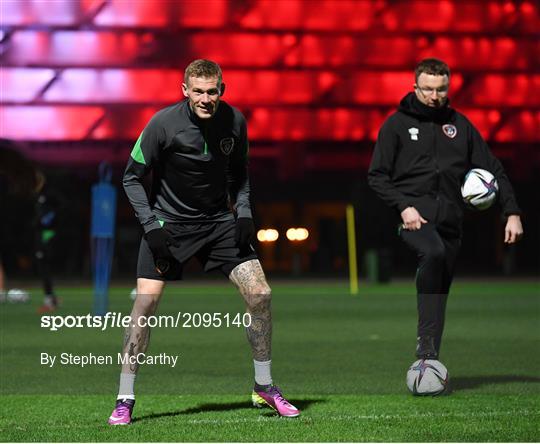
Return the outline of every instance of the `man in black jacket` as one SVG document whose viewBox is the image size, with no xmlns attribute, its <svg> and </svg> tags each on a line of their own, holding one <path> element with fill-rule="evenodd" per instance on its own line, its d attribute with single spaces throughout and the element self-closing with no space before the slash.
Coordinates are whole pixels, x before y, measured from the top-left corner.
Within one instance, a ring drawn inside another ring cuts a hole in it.
<svg viewBox="0 0 540 444">
<path fill-rule="evenodd" d="M 124 188 L 145 233 L 141 241 L 137 270 L 137 296 L 131 314 L 132 323 L 126 331 L 123 353 L 131 361 L 123 363 L 116 406 L 109 419 L 111 425 L 129 425 L 135 401 L 134 383 L 139 364 L 139 357 L 147 351 L 150 331 L 147 323 L 140 324 L 140 320 L 154 315 L 166 282 L 181 279 L 183 264 L 195 255 L 207 271 L 218 269 L 237 286 L 244 299 L 251 320 L 247 333 L 254 359 L 255 379 L 252 401 L 257 407 L 270 406 L 282 416 L 297 417 L 300 412 L 285 399 L 271 379 L 271 291 L 251 242 L 255 231 L 249 199 L 247 124 L 244 117 L 237 109 L 220 100 L 225 88 L 220 67 L 210 60 L 195 60 L 186 68 L 182 89 L 186 100 L 163 109 L 154 115 L 141 134 L 132 151 L 123 178 Z M 152 171 L 151 196 L 146 194 L 141 180 Z"/>
<path fill-rule="evenodd" d="M 478 131 L 466 117 L 449 106 L 448 96 L 450 81 L 450 71 L 445 62 L 433 58 L 422 61 L 416 66 L 414 92 L 409 93 L 401 100 L 398 110 L 385 121 L 379 133 L 368 174 L 368 180 L 371 187 L 386 203 L 400 214 L 402 222 L 399 232 L 402 239 L 417 255 L 419 262 L 416 279 L 418 316 L 418 333 L 416 355 L 419 359 L 438 358 L 443 331 L 447 297 L 453 276 L 454 267 L 461 241 L 463 206 L 460 188 L 465 175 L 469 169 L 476 167 L 488 170 L 495 176 L 499 185 L 499 202 L 507 219 L 504 241 L 510 244 L 517 242 L 523 234 L 520 213 L 511 184 L 499 160 L 494 157 Z"/>
</svg>

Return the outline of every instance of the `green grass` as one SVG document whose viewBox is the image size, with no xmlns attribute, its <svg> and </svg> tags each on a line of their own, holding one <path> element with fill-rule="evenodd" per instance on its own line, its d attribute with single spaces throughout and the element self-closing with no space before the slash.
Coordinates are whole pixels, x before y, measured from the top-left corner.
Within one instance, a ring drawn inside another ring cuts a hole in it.
<svg viewBox="0 0 540 444">
<path fill-rule="evenodd" d="M 302 417 L 295 419 L 277 418 L 270 413 L 248 407 L 245 396 L 231 396 L 191 395 L 187 396 L 155 395 L 139 396 L 137 408 L 137 419 L 131 426 L 113 428 L 104 424 L 112 403 L 104 396 L 87 395 L 82 397 L 64 396 L 9 396 L 3 400 L 4 419 L 2 429 L 3 440 L 16 441 L 112 441 L 120 442 L 145 441 L 242 441 L 248 442 L 299 441 L 317 442 L 322 441 L 367 441 L 371 442 L 410 441 L 538 441 L 538 399 L 533 395 L 473 395 L 456 393 L 450 397 L 420 399 L 404 395 L 330 395 L 314 397 L 300 396 L 292 399 L 305 410 Z"/>
<path fill-rule="evenodd" d="M 158 365 L 141 367 L 137 382 L 136 421 L 130 427 L 114 428 L 105 425 L 117 390 L 119 366 L 40 366 L 40 352 L 59 353 L 117 355 L 122 341 L 122 329 L 64 329 L 54 333 L 40 327 L 35 310 L 40 298 L 36 295 L 30 305 L 1 305 L 0 360 L 0 441 L 406 441 L 540 441 L 540 425 L 540 292 L 538 282 L 457 283 L 449 300 L 445 338 L 441 358 L 450 371 L 453 389 L 452 395 L 417 399 L 408 393 L 404 382 L 406 370 L 414 358 L 416 312 L 413 285 L 365 286 L 358 297 L 348 295 L 346 285 L 275 285 L 273 301 L 274 325 L 273 375 L 288 397 L 304 411 L 298 419 L 276 418 L 271 411 L 253 409 L 248 402 L 252 383 L 252 363 L 243 328 L 154 328 L 149 354 L 165 353 L 180 355 L 176 368 Z M 242 313 L 243 305 L 232 286 L 170 286 L 164 296 L 159 314 L 183 312 Z M 62 289 L 63 307 L 58 314 L 87 314 L 91 308 L 92 298 L 89 289 Z M 115 288 L 110 295 L 110 310 L 130 314 L 129 288 Z"/>
</svg>

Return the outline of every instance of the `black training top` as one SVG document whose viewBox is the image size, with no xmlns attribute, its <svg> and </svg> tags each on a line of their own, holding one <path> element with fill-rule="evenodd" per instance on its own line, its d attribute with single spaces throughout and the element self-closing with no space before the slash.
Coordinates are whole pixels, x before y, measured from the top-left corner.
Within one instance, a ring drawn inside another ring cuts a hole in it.
<svg viewBox="0 0 540 444">
<path fill-rule="evenodd" d="M 132 151 L 123 178 L 124 189 L 145 232 L 160 227 L 160 222 L 213 222 L 233 219 L 232 206 L 236 210 L 238 217 L 252 218 L 249 199 L 247 126 L 244 116 L 236 109 L 221 101 L 215 115 L 207 120 L 199 119 L 189 107 L 188 100 L 184 101 L 161 110 L 154 115 L 141 134 Z M 148 197 L 142 184 L 142 177 L 153 171 L 151 191 Z"/>
<path fill-rule="evenodd" d="M 400 212 L 410 206 L 415 207 L 423 217 L 432 222 L 444 222 L 457 227 L 461 224 L 463 213 L 463 204 L 460 189 L 466 173 L 473 167 L 489 170 L 499 182 L 499 201 L 506 216 L 520 213 L 511 184 L 500 162 L 491 152 L 488 146 L 472 123 L 462 114 L 448 106 L 438 109 L 428 107 L 419 101 L 414 93 L 410 93 L 402 99 L 398 110 L 385 121 L 379 133 L 368 174 L 369 183 L 372 189 L 391 207 Z"/>
</svg>

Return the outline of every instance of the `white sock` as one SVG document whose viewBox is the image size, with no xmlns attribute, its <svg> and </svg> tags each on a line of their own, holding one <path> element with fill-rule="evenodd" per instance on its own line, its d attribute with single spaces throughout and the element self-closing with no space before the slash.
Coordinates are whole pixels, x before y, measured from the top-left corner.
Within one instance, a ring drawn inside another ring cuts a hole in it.
<svg viewBox="0 0 540 444">
<path fill-rule="evenodd" d="M 120 376 L 119 392 L 117 398 L 118 399 L 135 399 L 134 390 L 134 386 L 136 374 L 128 373 L 121 373 Z"/>
<path fill-rule="evenodd" d="M 271 360 L 265 361 L 258 361 L 254 360 L 255 378 L 255 382 L 259 385 L 272 385 L 271 368 Z"/>
</svg>

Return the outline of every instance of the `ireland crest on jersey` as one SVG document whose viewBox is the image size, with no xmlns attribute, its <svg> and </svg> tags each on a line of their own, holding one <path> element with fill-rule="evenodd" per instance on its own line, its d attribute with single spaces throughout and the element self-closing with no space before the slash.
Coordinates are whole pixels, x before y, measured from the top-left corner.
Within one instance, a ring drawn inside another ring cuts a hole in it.
<svg viewBox="0 0 540 444">
<path fill-rule="evenodd" d="M 222 152 L 226 155 L 228 155 L 232 152 L 234 145 L 234 139 L 233 137 L 229 137 L 227 138 L 221 139 L 220 144 L 220 148 Z"/>
</svg>

